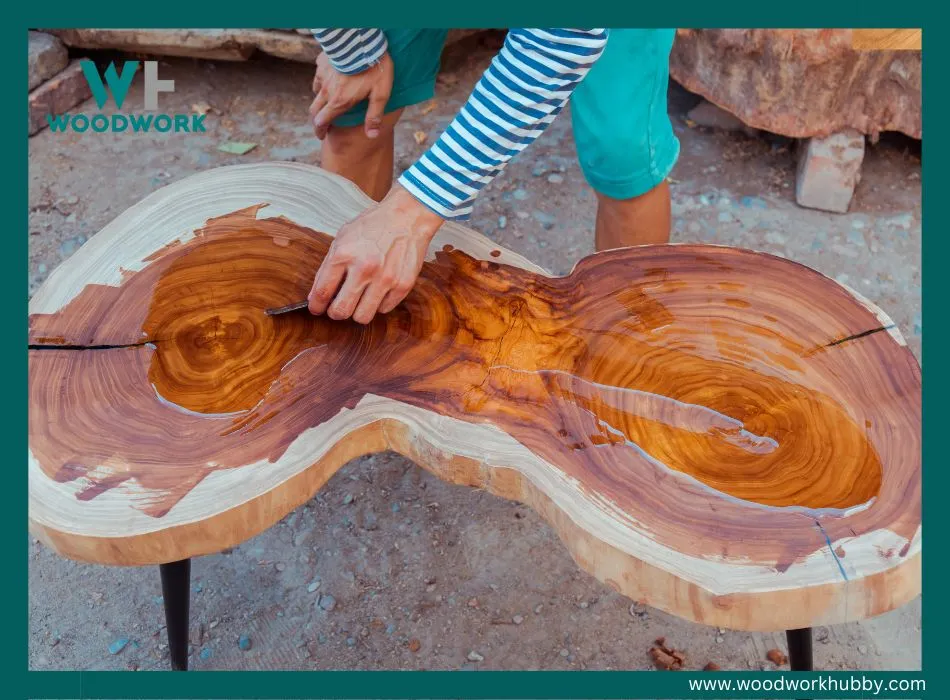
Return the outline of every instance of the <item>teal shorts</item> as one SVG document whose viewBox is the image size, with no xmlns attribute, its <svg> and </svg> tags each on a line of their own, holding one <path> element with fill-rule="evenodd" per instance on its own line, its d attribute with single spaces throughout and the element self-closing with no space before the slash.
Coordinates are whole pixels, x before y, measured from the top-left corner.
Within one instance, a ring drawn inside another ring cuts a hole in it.
<svg viewBox="0 0 950 700">
<path fill-rule="evenodd" d="M 674 29 L 611 29 L 605 51 L 571 96 L 572 125 L 580 165 L 586 179 L 596 192 L 615 199 L 627 199 L 639 196 L 653 189 L 666 178 L 678 158 L 680 146 L 672 128 L 667 109 L 667 91 L 669 76 L 669 57 L 675 33 Z M 394 65 L 394 85 L 386 110 L 390 112 L 432 98 L 447 30 L 418 29 L 414 30 L 384 30 Z M 364 122 L 366 110 L 364 101 L 333 122 L 338 126 L 356 126 Z"/>
</svg>

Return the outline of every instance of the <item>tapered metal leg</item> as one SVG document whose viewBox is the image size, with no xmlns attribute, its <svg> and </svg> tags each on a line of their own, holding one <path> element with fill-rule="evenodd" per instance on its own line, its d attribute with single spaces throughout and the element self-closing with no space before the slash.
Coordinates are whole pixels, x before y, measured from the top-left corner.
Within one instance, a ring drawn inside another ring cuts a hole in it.
<svg viewBox="0 0 950 700">
<path fill-rule="evenodd" d="M 812 627 L 799 629 L 789 630 L 786 631 L 789 653 L 789 663 L 791 671 L 813 671 Z"/>
<path fill-rule="evenodd" d="M 188 643 L 190 592 L 190 559 L 160 565 L 160 569 L 169 649 L 172 671 L 188 671 Z"/>
</svg>

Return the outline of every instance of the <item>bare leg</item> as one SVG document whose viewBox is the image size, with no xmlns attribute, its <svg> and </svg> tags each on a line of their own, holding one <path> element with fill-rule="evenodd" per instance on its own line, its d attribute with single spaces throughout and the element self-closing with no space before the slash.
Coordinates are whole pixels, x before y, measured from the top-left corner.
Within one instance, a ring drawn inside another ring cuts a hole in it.
<svg viewBox="0 0 950 700">
<path fill-rule="evenodd" d="M 331 127 L 323 144 L 321 152 L 321 167 L 329 171 L 340 175 L 351 181 L 376 201 L 380 201 L 388 192 L 392 185 L 394 158 L 394 128 L 402 112 L 401 109 L 384 115 L 379 136 L 373 139 L 367 137 L 362 124 L 352 127 Z"/>
<path fill-rule="evenodd" d="M 598 193 L 598 206 L 595 233 L 595 246 L 598 251 L 622 247 L 647 244 L 661 244 L 669 242 L 671 222 L 671 202 L 668 182 L 664 180 L 661 184 L 643 195 L 631 199 L 621 200 L 612 199 Z"/>
</svg>

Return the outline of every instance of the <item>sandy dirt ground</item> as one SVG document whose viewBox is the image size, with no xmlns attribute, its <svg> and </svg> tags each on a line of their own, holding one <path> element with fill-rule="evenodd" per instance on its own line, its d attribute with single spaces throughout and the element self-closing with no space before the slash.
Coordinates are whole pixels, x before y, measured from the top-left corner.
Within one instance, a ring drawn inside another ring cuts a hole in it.
<svg viewBox="0 0 950 700">
<path fill-rule="evenodd" d="M 202 669 L 651 669 L 649 650 L 657 636 L 687 653 L 686 669 L 702 669 L 710 660 L 725 669 L 775 669 L 765 653 L 785 646 L 784 634 L 755 634 L 699 626 L 629 602 L 579 570 L 552 531 L 528 508 L 467 488 L 446 485 L 399 456 L 384 454 L 353 461 L 332 478 L 323 491 L 272 529 L 230 551 L 193 561 L 191 667 Z M 683 152 L 672 176 L 674 240 L 711 242 L 758 249 L 800 261 L 859 290 L 893 316 L 919 358 L 921 336 L 920 143 L 890 137 L 869 148 L 852 212 L 838 216 L 799 208 L 794 201 L 795 143 L 784 139 L 690 127 L 684 113 L 700 99 L 671 84 L 670 109 Z M 312 71 L 308 66 L 263 59 L 234 64 L 176 59 L 163 62 L 160 76 L 176 80 L 175 93 L 161 96 L 162 111 L 185 112 L 202 103 L 210 105 L 207 134 L 37 134 L 29 145 L 30 292 L 102 226 L 155 189 L 192 174 L 226 164 L 282 159 L 319 164 L 320 149 L 307 120 Z M 29 657 L 33 669 L 166 669 L 168 660 L 158 568 L 109 568 L 64 561 L 31 538 L 29 567 L 30 617 Z M 595 199 L 576 164 L 569 110 L 479 198 L 471 226 L 558 274 L 592 251 Z M 815 662 L 823 669 L 919 669 L 921 664 L 921 600 L 875 619 L 816 629 Z M 397 171 L 406 168 L 447 125 L 497 48 L 496 39 L 474 38 L 448 50 L 433 102 L 407 109 L 397 135 Z M 242 157 L 216 150 L 224 141 L 255 142 L 258 147 Z M 127 100 L 141 105 L 141 81 L 137 81 Z"/>
</svg>

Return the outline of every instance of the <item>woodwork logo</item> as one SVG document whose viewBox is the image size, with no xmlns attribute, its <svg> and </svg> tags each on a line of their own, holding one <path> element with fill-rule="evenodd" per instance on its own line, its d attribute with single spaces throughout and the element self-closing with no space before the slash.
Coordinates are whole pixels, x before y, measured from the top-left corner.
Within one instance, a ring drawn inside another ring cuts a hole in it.
<svg viewBox="0 0 950 700">
<path fill-rule="evenodd" d="M 144 110 L 146 114 L 125 113 L 119 112 L 109 115 L 101 113 L 92 114 L 78 113 L 47 114 L 47 121 L 51 131 L 84 133 L 90 130 L 97 133 L 146 132 L 205 132 L 204 115 L 158 113 L 158 97 L 160 93 L 174 92 L 174 80 L 158 79 L 158 61 L 146 61 L 130 60 L 122 62 L 121 74 L 117 71 L 115 63 L 111 62 L 102 75 L 93 61 L 83 60 L 80 64 L 86 81 L 100 110 L 108 103 L 110 92 L 117 108 L 121 111 L 140 63 L 144 64 Z"/>
</svg>

